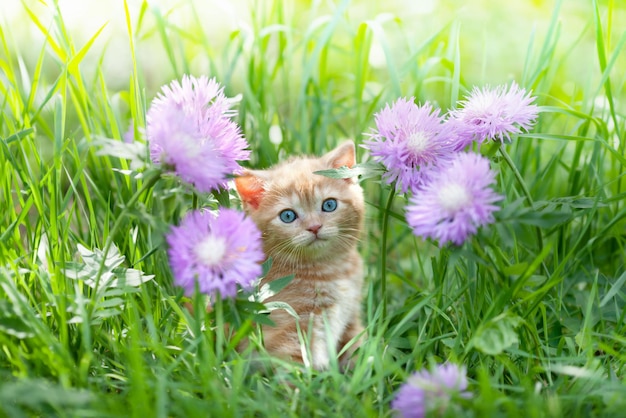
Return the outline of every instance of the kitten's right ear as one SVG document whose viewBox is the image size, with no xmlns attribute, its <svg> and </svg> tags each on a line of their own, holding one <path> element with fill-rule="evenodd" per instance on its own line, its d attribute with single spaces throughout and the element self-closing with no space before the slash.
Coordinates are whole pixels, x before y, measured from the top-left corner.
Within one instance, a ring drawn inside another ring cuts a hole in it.
<svg viewBox="0 0 626 418">
<path fill-rule="evenodd" d="M 325 155 L 324 157 L 328 163 L 329 167 L 335 169 L 346 166 L 346 167 L 351 168 L 356 164 L 355 151 L 355 146 L 353 141 L 347 140 Z"/>
<path fill-rule="evenodd" d="M 250 171 L 245 171 L 243 174 L 235 177 L 235 185 L 245 207 L 250 207 L 254 209 L 258 208 L 262 197 L 265 191 L 263 181 Z"/>
</svg>

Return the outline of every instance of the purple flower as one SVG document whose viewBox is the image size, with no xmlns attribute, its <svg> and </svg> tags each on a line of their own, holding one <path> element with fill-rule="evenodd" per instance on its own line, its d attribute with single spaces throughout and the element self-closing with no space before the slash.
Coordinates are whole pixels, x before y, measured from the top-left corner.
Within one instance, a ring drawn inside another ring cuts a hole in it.
<svg viewBox="0 0 626 418">
<path fill-rule="evenodd" d="M 200 292 L 210 295 L 219 294 L 222 298 L 235 296 L 237 292 L 237 285 L 247 289 L 251 287 L 262 273 L 261 263 L 264 259 L 260 232 L 252 220 L 244 216 L 242 212 L 230 209 L 221 209 L 218 215 L 205 211 L 196 211 L 188 213 L 179 226 L 172 227 L 167 237 L 169 261 L 173 272 L 175 284 L 184 288 L 187 295 L 193 294 L 196 281 Z"/>
<path fill-rule="evenodd" d="M 210 142 L 205 139 L 192 124 L 174 108 L 160 110 L 159 118 L 150 117 L 147 129 L 150 145 L 150 154 L 152 160 L 174 170 L 177 175 L 184 181 L 194 185 L 200 192 L 209 192 L 218 188 L 224 184 L 226 176 L 229 172 L 225 159 Z"/>
<path fill-rule="evenodd" d="M 371 135 L 371 140 L 365 142 L 365 148 L 369 149 L 375 161 L 380 162 L 386 167 L 387 171 L 382 177 L 388 183 L 397 182 L 396 187 L 404 193 L 421 185 L 425 179 L 428 171 L 443 160 L 449 159 L 458 145 L 458 135 L 453 124 L 444 123 L 443 117 L 428 103 L 422 106 L 418 106 L 410 99 L 400 98 L 391 107 L 388 105 L 375 115 L 376 129 Z"/>
<path fill-rule="evenodd" d="M 466 398 L 472 395 L 467 390 L 468 384 L 465 367 L 460 367 L 454 364 L 437 365 L 432 371 L 423 370 L 412 375 L 400 389 L 391 404 L 392 409 L 398 411 L 400 416 L 407 418 L 420 418 L 425 417 L 427 411 L 436 410 L 442 413 L 446 410 L 454 394 Z"/>
<path fill-rule="evenodd" d="M 127 144 L 131 144 L 135 142 L 135 136 L 134 123 L 131 119 L 131 121 L 127 130 L 123 135 L 123 142 Z"/>
<path fill-rule="evenodd" d="M 406 219 L 416 235 L 437 240 L 441 246 L 450 241 L 458 245 L 462 244 L 468 236 L 473 235 L 480 226 L 494 222 L 493 213 L 499 208 L 493 204 L 503 198 L 490 187 L 495 181 L 495 173 L 490 169 L 489 160 L 475 153 L 457 153 L 454 159 L 432 173 L 430 180 L 411 197 L 406 212 Z"/>
<path fill-rule="evenodd" d="M 462 122 L 456 119 L 452 118 L 447 118 L 444 123 L 449 126 L 448 127 L 456 136 L 452 143 L 456 143 L 454 150 L 456 152 L 461 151 L 474 142 L 475 137 L 473 131 L 467 128 L 467 126 Z"/>
<path fill-rule="evenodd" d="M 468 132 L 472 133 L 474 140 L 480 143 L 487 139 L 498 140 L 502 142 L 506 139 L 511 140 L 510 134 L 519 134 L 523 129 L 527 131 L 532 127 L 538 115 L 539 110 L 537 106 L 531 103 L 536 99 L 513 82 L 510 87 L 502 85 L 494 89 L 486 88 L 481 89 L 475 87 L 467 99 L 460 102 L 464 107 L 453 110 L 449 113 L 450 118 L 462 122 Z"/>
<path fill-rule="evenodd" d="M 391 404 L 391 408 L 399 412 L 399 415 L 404 418 L 424 418 L 426 413 L 425 397 L 425 393 L 423 389 L 417 386 L 407 383 L 402 385 Z"/>
<path fill-rule="evenodd" d="M 422 388 L 431 396 L 435 396 L 438 398 L 449 398 L 451 393 L 457 392 L 466 397 L 467 393 L 468 382 L 465 367 L 450 363 L 438 365 L 431 372 L 423 370 L 416 373 L 408 379 L 409 384 Z"/>
<path fill-rule="evenodd" d="M 230 107 L 233 101 L 225 96 L 222 87 L 213 79 L 209 80 L 204 76 L 197 78 L 185 75 L 180 83 L 176 80 L 164 87 L 153 101 L 146 117 L 147 121 L 146 132 L 149 143 L 151 159 L 158 164 L 162 164 L 174 170 L 183 180 L 192 184 L 201 192 L 208 192 L 225 186 L 227 175 L 240 172 L 241 168 L 236 161 L 248 159 L 250 152 L 246 149 L 248 145 L 237 124 L 230 119 L 236 114 Z"/>
</svg>

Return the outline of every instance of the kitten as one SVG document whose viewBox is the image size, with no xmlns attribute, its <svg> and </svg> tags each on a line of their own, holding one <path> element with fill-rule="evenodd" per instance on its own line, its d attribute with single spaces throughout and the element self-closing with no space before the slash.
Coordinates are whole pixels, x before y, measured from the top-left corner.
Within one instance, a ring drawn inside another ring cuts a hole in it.
<svg viewBox="0 0 626 418">
<path fill-rule="evenodd" d="M 355 147 L 353 141 L 347 141 L 322 157 L 296 157 L 267 170 L 248 171 L 234 180 L 246 212 L 262 231 L 265 255 L 272 258 L 272 266 L 262 284 L 293 274 L 295 278 L 282 290 L 264 301 L 285 301 L 298 313 L 301 333 L 310 336 L 310 358 L 301 346 L 294 317 L 282 309 L 272 311 L 270 317 L 277 326 L 263 326 L 264 345 L 269 353 L 311 365 L 318 370 L 327 368 L 329 363 L 329 345 L 335 347 L 338 354 L 353 338 L 362 335 L 361 308 L 361 294 L 363 282 L 362 260 L 357 250 L 357 244 L 363 226 L 364 212 L 363 192 L 356 179 L 333 179 L 313 173 L 319 170 L 353 166 L 355 162 Z M 355 340 L 342 356 L 341 363 L 345 366 L 360 342 Z"/>
</svg>

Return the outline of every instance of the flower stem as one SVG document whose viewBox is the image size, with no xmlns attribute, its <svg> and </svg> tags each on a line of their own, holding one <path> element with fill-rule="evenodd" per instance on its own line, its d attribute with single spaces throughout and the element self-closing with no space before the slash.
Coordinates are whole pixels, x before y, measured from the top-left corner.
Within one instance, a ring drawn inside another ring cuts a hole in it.
<svg viewBox="0 0 626 418">
<path fill-rule="evenodd" d="M 395 183 L 393 183 L 390 191 L 383 215 L 382 224 L 381 259 L 381 275 L 382 313 L 383 321 L 386 317 L 387 309 L 387 292 L 386 288 L 387 280 L 386 273 L 387 251 L 387 239 L 388 233 L 389 215 L 395 194 Z"/>
<path fill-rule="evenodd" d="M 224 324 L 223 305 L 223 301 L 222 297 L 219 292 L 215 295 L 213 307 L 213 310 L 215 314 L 215 355 L 221 363 L 223 357 L 224 335 Z M 211 324 L 207 324 L 207 328 L 211 326 Z"/>
<path fill-rule="evenodd" d="M 534 201 L 528 188 L 521 174 L 508 154 L 505 149 L 501 146 L 499 150 L 504 159 L 512 171 L 524 194 L 527 200 L 530 207 L 533 208 L 534 206 Z M 541 228 L 537 226 L 536 228 L 536 236 L 539 248 L 543 248 L 544 245 L 542 235 Z M 548 270 L 544 263 L 542 263 L 544 270 L 548 276 Z"/>
<path fill-rule="evenodd" d="M 500 147 L 499 150 L 505 160 L 511 169 L 518 182 L 521 187 L 524 194 L 528 201 L 531 206 L 534 205 L 534 202 L 531 195 L 529 190 L 526 185 L 524 180 L 511 158 L 503 147 Z"/>
</svg>

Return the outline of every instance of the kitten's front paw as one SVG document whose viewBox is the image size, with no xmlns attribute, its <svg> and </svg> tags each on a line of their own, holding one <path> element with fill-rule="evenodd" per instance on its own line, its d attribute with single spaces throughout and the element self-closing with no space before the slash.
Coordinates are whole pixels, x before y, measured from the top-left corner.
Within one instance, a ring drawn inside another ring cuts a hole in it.
<svg viewBox="0 0 626 418">
<path fill-rule="evenodd" d="M 339 360 L 341 368 L 344 370 L 353 368 L 355 363 L 355 353 L 361 346 L 365 340 L 366 334 L 364 327 L 361 324 L 357 323 L 351 325 L 344 334 L 340 342 L 340 355 Z"/>
</svg>

